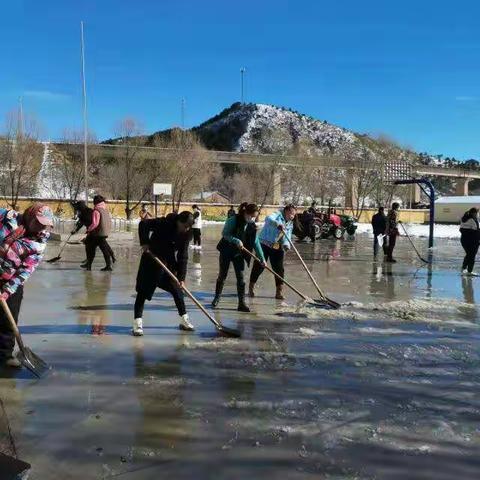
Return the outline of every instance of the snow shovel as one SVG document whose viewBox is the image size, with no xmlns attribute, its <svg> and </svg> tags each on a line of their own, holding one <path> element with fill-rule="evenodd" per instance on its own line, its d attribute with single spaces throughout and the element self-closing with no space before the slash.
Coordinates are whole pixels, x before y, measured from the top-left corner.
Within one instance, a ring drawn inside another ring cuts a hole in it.
<svg viewBox="0 0 480 480">
<path fill-rule="evenodd" d="M 280 280 L 288 287 L 292 290 L 304 300 L 314 306 L 320 307 L 324 308 L 326 303 L 325 301 L 321 300 L 317 301 L 310 298 L 298 290 L 298 289 L 288 282 L 267 265 L 265 265 L 264 268 L 271 273 Z M 249 255 L 255 262 L 261 263 L 260 259 L 251 252 L 244 247 L 242 247 L 241 250 Z"/>
<path fill-rule="evenodd" d="M 411 238 L 405 228 L 402 222 L 397 222 L 401 225 L 404 232 L 406 236 L 410 242 L 413 248 L 420 260 L 427 264 L 432 263 L 427 260 L 424 259 L 420 254 L 414 244 Z"/>
<path fill-rule="evenodd" d="M 301 262 L 304 268 L 312 282 L 316 288 L 321 297 L 318 301 L 326 304 L 330 306 L 335 309 L 339 309 L 341 306 L 341 304 L 333 300 L 328 298 L 323 292 L 314 278 L 312 274 L 305 263 L 298 250 L 293 243 L 291 239 L 287 235 L 285 237 Z"/>
<path fill-rule="evenodd" d="M 5 300 L 1 299 L 0 302 L 3 310 L 9 322 L 14 334 L 20 351 L 17 357 L 24 367 L 31 371 L 34 375 L 40 378 L 50 369 L 49 365 L 45 363 L 42 359 L 32 352 L 28 347 L 24 345 L 21 335 L 10 310 Z"/>
<path fill-rule="evenodd" d="M 62 246 L 61 247 L 57 256 L 50 259 L 45 262 L 50 263 L 54 263 L 61 259 L 61 255 L 67 244 L 73 234 L 73 232 L 69 234 L 68 238 L 64 241 Z"/>
<path fill-rule="evenodd" d="M 2 480 L 16 480 L 25 478 L 26 479 L 31 468 L 31 465 L 27 463 L 10 456 L 0 453 L 0 471 L 2 474 Z"/>
<path fill-rule="evenodd" d="M 183 286 L 182 289 L 187 295 L 195 304 L 207 317 L 215 326 L 218 331 L 228 336 L 237 338 L 241 337 L 241 333 L 239 330 L 226 327 L 217 322 L 197 299 L 192 294 L 187 287 Z M 176 277 L 167 267 L 160 259 L 150 252 L 148 252 L 152 258 L 169 276 L 173 281 L 179 284 L 179 281 Z"/>
</svg>

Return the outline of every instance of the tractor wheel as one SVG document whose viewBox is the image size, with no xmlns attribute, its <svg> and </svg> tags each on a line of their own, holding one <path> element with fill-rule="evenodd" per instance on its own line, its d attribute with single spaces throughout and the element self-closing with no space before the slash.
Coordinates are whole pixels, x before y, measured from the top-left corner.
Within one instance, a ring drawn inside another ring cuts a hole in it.
<svg viewBox="0 0 480 480">
<path fill-rule="evenodd" d="M 342 228 L 338 227 L 337 226 L 334 230 L 333 234 L 334 238 L 338 240 L 342 239 L 344 235 L 344 231 Z"/>
<path fill-rule="evenodd" d="M 323 232 L 322 223 L 319 219 L 315 219 L 312 223 L 311 228 L 311 237 L 316 239 L 318 240 L 322 238 Z"/>
</svg>

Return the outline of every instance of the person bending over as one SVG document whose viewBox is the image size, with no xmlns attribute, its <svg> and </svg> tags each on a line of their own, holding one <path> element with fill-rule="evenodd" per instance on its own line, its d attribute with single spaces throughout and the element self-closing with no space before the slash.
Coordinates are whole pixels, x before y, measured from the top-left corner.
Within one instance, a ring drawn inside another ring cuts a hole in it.
<svg viewBox="0 0 480 480">
<path fill-rule="evenodd" d="M 244 274 L 246 261 L 248 264 L 250 260 L 249 255 L 241 250 L 243 246 L 244 248 L 251 252 L 255 250 L 256 256 L 261 260 L 263 267 L 265 264 L 265 260 L 262 248 L 256 234 L 255 219 L 259 211 L 258 207 L 254 204 L 242 204 L 239 209 L 239 213 L 227 219 L 224 226 L 221 239 L 217 246 L 220 253 L 219 258 L 219 272 L 216 284 L 215 296 L 212 302 L 214 309 L 218 305 L 231 262 L 233 264 L 237 281 L 238 305 L 238 311 L 245 312 L 251 312 L 245 301 L 245 285 Z"/>
<path fill-rule="evenodd" d="M 293 204 L 288 204 L 285 208 L 266 217 L 264 225 L 260 233 L 259 238 L 264 255 L 266 261 L 270 260 L 272 268 L 280 277 L 284 277 L 284 253 L 289 250 L 293 227 L 293 219 L 295 218 L 296 208 Z M 249 296 L 254 298 L 254 287 L 264 269 L 257 261 L 253 265 L 250 277 L 249 290 Z M 284 300 L 283 289 L 283 281 L 275 277 L 276 289 L 275 299 Z"/>
<path fill-rule="evenodd" d="M 188 248 L 191 237 L 191 231 L 194 221 L 192 212 L 184 211 L 178 214 L 172 213 L 164 217 L 140 221 L 139 227 L 139 239 L 143 251 L 137 276 L 136 287 L 137 294 L 134 307 L 134 319 L 132 331 L 133 335 L 138 336 L 143 335 L 143 313 L 145 301 L 151 299 L 157 287 L 166 291 L 172 295 L 179 314 L 181 318 L 179 329 L 193 331 L 194 327 L 190 322 L 186 309 L 182 287 L 184 286 L 187 271 L 188 253 Z M 151 254 L 158 257 L 177 278 L 178 283 L 169 277 L 167 273 L 156 263 Z"/>
<path fill-rule="evenodd" d="M 84 226 L 87 230 L 90 225 L 91 225 L 93 216 L 93 209 L 87 206 L 85 201 L 79 200 L 81 201 L 72 201 L 71 205 L 74 211 L 75 215 L 76 222 L 74 228 L 70 233 L 70 235 L 74 235 L 80 231 Z M 81 263 L 81 267 L 84 268 L 87 266 L 87 260 L 85 260 Z M 85 241 L 83 241 L 85 248 L 86 249 Z"/>
<path fill-rule="evenodd" d="M 53 226 L 53 214 L 49 207 L 39 204 L 35 204 L 27 209 L 22 216 L 14 210 L 0 209 L 0 299 L 6 302 L 17 324 L 23 296 L 23 285 L 35 270 L 43 257 L 47 241 Z M 4 311 L 0 307 L 0 363 L 10 367 L 20 368 L 21 364 L 19 360 L 13 356 L 13 352 L 15 344 L 15 337 Z"/>
</svg>

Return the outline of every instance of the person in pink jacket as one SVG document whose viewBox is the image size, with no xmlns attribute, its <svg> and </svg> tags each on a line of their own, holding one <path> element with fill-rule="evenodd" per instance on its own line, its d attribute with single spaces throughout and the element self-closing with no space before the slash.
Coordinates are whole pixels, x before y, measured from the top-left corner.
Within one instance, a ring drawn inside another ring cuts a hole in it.
<svg viewBox="0 0 480 480">
<path fill-rule="evenodd" d="M 0 209 L 0 299 L 6 302 L 17 324 L 23 296 L 23 285 L 35 270 L 43 256 L 53 223 L 53 213 L 46 205 L 36 204 L 27 209 L 22 215 L 13 210 Z M 15 338 L 7 318 L 2 308 L 0 308 L 0 363 L 12 367 L 21 367 L 20 361 L 12 356 L 15 343 Z"/>
<path fill-rule="evenodd" d="M 102 251 L 106 264 L 102 271 L 112 271 L 112 262 L 115 263 L 115 257 L 113 251 L 107 241 L 107 239 L 111 231 L 111 217 L 106 205 L 104 197 L 97 195 L 93 198 L 94 208 L 92 216 L 92 222 L 87 229 L 87 236 L 85 239 L 85 243 L 87 258 L 86 262 L 80 266 L 90 272 L 96 253 L 97 246 Z"/>
</svg>

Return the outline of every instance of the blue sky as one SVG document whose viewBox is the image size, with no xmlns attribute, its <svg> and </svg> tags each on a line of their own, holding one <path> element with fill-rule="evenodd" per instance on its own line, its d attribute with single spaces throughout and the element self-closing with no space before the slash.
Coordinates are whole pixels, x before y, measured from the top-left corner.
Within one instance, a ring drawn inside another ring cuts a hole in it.
<svg viewBox="0 0 480 480">
<path fill-rule="evenodd" d="M 0 117 L 17 106 L 19 96 L 23 94 L 25 111 L 34 112 L 43 124 L 45 138 L 59 138 L 64 128 L 81 127 L 81 94 L 79 50 L 79 21 L 85 21 L 87 80 L 90 125 L 100 139 L 112 136 L 115 122 L 127 115 L 139 118 L 148 133 L 181 123 L 181 97 L 186 98 L 186 126 L 195 126 L 240 98 L 240 67 L 246 66 L 246 100 L 286 106 L 362 133 L 386 134 L 402 144 L 419 150 L 463 158 L 480 157 L 480 32 L 478 25 L 480 2 L 471 1 L 441 2 L 430 0 L 375 1 L 339 0 L 335 2 L 323 0 L 243 0 L 239 2 L 224 0 L 69 0 L 10 0 L 3 2 L 0 20 Z"/>
</svg>

